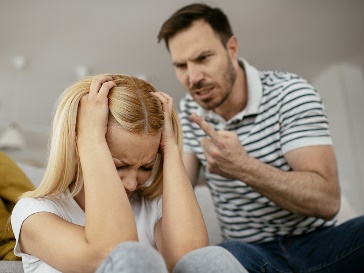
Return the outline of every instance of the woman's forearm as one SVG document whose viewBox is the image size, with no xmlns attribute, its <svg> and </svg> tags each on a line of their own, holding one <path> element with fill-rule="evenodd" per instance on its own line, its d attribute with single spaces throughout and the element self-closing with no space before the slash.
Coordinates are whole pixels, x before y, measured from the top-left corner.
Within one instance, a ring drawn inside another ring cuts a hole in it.
<svg viewBox="0 0 364 273">
<path fill-rule="evenodd" d="M 162 227 L 163 233 L 162 237 L 163 253 L 167 261 L 175 262 L 186 253 L 195 249 L 208 245 L 208 237 L 206 228 L 201 211 L 195 196 L 194 191 L 185 169 L 177 146 L 169 149 L 164 153 L 163 194 L 163 216 Z"/>
<path fill-rule="evenodd" d="M 101 141 L 99 144 L 83 143 L 79 146 L 79 151 L 83 174 L 85 194 L 85 210 L 86 216 L 85 237 L 88 242 L 97 244 L 101 246 L 105 249 L 112 248 L 110 250 L 118 244 L 125 241 L 137 240 L 137 233 L 136 226 L 130 204 L 117 172 L 108 148 L 106 141 Z"/>
</svg>

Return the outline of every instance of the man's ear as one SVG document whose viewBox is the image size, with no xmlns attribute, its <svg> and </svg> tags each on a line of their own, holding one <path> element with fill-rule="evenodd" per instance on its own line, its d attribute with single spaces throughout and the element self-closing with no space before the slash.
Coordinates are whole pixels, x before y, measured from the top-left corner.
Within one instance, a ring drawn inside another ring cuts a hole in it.
<svg viewBox="0 0 364 273">
<path fill-rule="evenodd" d="M 238 41 L 237 37 L 233 35 L 233 36 L 230 37 L 226 44 L 226 47 L 230 57 L 233 60 L 237 60 L 238 56 L 238 52 L 239 48 Z"/>
</svg>

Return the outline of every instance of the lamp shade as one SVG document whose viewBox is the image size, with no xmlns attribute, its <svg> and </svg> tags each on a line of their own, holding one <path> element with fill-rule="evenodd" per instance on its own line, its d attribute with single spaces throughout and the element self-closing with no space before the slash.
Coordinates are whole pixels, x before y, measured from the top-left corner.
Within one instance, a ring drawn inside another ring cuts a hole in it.
<svg viewBox="0 0 364 273">
<path fill-rule="evenodd" d="M 5 130 L 0 137 L 0 148 L 19 149 L 25 147 L 25 142 L 17 124 L 13 123 L 12 122 Z"/>
</svg>

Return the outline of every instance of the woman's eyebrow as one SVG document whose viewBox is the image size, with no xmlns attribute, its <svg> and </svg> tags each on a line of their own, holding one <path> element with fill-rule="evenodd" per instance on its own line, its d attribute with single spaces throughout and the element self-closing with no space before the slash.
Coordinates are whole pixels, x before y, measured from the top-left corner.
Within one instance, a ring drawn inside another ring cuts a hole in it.
<svg viewBox="0 0 364 273">
<path fill-rule="evenodd" d="M 143 166 L 149 166 L 154 164 L 156 160 L 157 157 L 155 157 L 152 161 L 141 166 L 145 167 Z"/>
<path fill-rule="evenodd" d="M 129 164 L 123 160 L 123 159 L 116 157 L 113 155 L 112 154 L 112 158 L 114 162 L 121 164 Z"/>
<path fill-rule="evenodd" d="M 131 165 L 130 163 L 126 162 L 122 159 L 114 156 L 112 155 L 113 160 L 115 163 L 127 165 Z M 156 156 L 153 160 L 148 163 L 142 165 L 143 167 L 153 165 L 155 162 L 157 158 Z"/>
</svg>

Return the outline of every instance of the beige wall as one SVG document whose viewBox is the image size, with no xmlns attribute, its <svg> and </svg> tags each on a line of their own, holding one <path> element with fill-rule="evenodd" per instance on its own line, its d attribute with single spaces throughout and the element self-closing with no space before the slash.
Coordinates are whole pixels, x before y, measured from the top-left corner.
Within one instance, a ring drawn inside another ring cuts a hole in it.
<svg viewBox="0 0 364 273">
<path fill-rule="evenodd" d="M 347 64 L 338 64 L 329 68 L 319 75 L 313 82 L 314 86 L 321 95 L 324 101 L 329 119 L 331 132 L 339 167 L 339 172 L 341 187 L 343 192 L 356 211 L 360 213 L 364 213 L 364 204 L 362 196 L 364 195 L 364 144 L 363 140 L 364 132 L 364 83 L 363 72 L 360 66 L 356 66 Z"/>
</svg>

